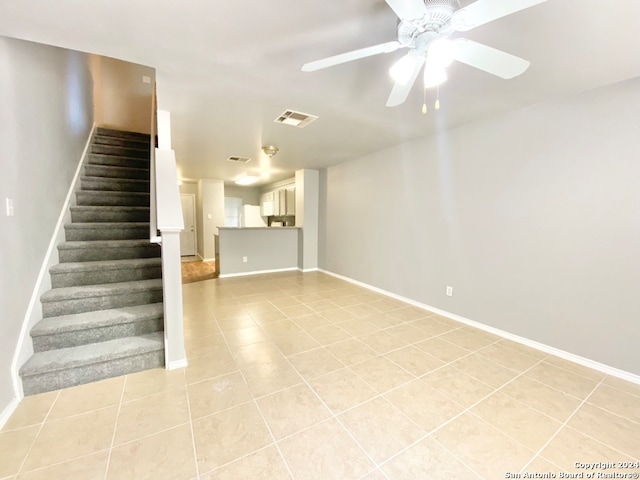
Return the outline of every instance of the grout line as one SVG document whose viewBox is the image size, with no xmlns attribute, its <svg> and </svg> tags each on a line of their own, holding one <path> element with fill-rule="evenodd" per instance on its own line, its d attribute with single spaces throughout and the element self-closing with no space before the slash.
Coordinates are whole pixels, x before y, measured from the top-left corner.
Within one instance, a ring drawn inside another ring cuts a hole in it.
<svg viewBox="0 0 640 480">
<path fill-rule="evenodd" d="M 114 446 L 117 430 L 119 418 L 123 402 L 128 376 L 127 374 L 124 379 L 121 393 L 115 420 L 111 442 L 108 452 L 107 460 L 105 468 L 104 479 L 106 480 L 108 475 L 110 464 L 112 452 Z"/>
<path fill-rule="evenodd" d="M 199 465 L 198 462 L 197 451 L 194 432 L 193 421 L 191 410 L 189 393 L 189 389 L 186 383 L 186 374 L 185 376 L 185 384 L 184 386 L 186 394 L 187 400 L 187 405 L 189 420 L 189 426 L 191 435 L 193 452 L 195 465 L 196 474 L 196 478 L 200 477 Z"/>
<path fill-rule="evenodd" d="M 18 469 L 16 472 L 16 476 L 22 473 L 23 468 L 30 453 L 38 438 L 42 431 L 47 420 L 59 398 L 61 390 L 58 390 L 57 394 L 55 398 L 49 408 L 42 422 L 39 426 L 38 430 L 22 460 Z"/>
</svg>

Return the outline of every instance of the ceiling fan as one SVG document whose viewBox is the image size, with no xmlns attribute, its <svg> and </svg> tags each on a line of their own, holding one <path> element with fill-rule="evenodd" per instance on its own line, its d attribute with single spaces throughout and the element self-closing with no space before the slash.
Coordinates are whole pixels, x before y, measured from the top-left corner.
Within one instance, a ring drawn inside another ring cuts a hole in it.
<svg viewBox="0 0 640 480">
<path fill-rule="evenodd" d="M 308 63 L 302 66 L 302 71 L 310 72 L 374 55 L 393 52 L 401 48 L 408 48 L 409 52 L 401 58 L 388 70 L 395 83 L 386 105 L 390 107 L 402 104 L 406 99 L 423 67 L 425 88 L 438 86 L 447 79 L 446 68 L 453 60 L 466 64 L 505 79 L 510 79 L 523 73 L 531 63 L 523 59 L 492 47 L 463 38 L 448 39 L 455 32 L 468 31 L 476 27 L 544 2 L 548 0 L 478 0 L 461 9 L 459 0 L 384 0 L 400 19 L 397 40 L 384 43 L 336 55 Z"/>
</svg>

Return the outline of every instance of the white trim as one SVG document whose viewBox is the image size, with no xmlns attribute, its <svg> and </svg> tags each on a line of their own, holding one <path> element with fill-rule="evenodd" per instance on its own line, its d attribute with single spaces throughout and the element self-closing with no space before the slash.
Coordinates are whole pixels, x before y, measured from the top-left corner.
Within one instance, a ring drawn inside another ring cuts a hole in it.
<svg viewBox="0 0 640 480">
<path fill-rule="evenodd" d="M 175 370 L 181 368 L 186 368 L 188 365 L 188 361 L 185 357 L 185 359 L 169 362 L 166 366 L 166 370 Z"/>
<path fill-rule="evenodd" d="M 199 257 L 201 261 L 208 262 L 215 262 L 215 258 L 206 258 L 206 259 L 199 255 L 196 256 Z"/>
<path fill-rule="evenodd" d="M 63 230 L 65 219 L 68 214 L 70 204 L 76 189 L 77 184 L 89 150 L 96 129 L 96 125 L 94 122 L 88 137 L 66 197 L 62 207 L 54 230 L 52 235 L 37 278 L 30 299 L 22 324 L 20 333 L 14 354 L 11 366 L 11 370 L 14 392 L 19 402 L 24 396 L 21 380 L 19 374 L 19 360 L 26 340 L 28 336 L 32 315 L 42 293 L 41 289 L 43 280 L 48 272 L 48 269 L 53 265 L 51 257 L 59 241 L 59 236 Z"/>
<path fill-rule="evenodd" d="M 303 272 L 301 273 L 306 273 L 322 271 L 319 268 L 315 267 L 316 268 L 303 269 L 298 267 L 298 271 Z"/>
<path fill-rule="evenodd" d="M 20 398 L 14 397 L 11 401 L 0 414 L 0 431 L 3 429 L 7 422 L 18 406 L 20 402 Z"/>
<path fill-rule="evenodd" d="M 256 275 L 261 274 L 274 273 L 290 271 L 296 271 L 299 269 L 296 267 L 287 268 L 270 270 L 254 271 L 248 272 L 244 272 L 228 274 L 220 274 L 218 278 L 227 278 L 243 276 Z"/>
<path fill-rule="evenodd" d="M 435 307 L 430 306 L 416 301 L 342 275 L 322 269 L 318 269 L 321 272 L 359 286 L 401 301 L 462 323 L 485 331 L 543 352 L 554 355 L 567 360 L 615 377 L 623 379 L 633 383 L 640 384 L 640 376 L 569 352 L 519 336 L 503 330 L 480 323 Z"/>
</svg>

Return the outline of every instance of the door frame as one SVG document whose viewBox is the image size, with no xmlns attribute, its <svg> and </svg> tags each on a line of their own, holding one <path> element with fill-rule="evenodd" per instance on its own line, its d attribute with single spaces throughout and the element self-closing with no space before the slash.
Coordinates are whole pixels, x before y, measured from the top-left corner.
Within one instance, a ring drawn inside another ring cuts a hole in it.
<svg viewBox="0 0 640 480">
<path fill-rule="evenodd" d="M 197 222 L 196 199 L 196 195 L 192 193 L 180 193 L 181 199 L 184 197 L 190 197 L 191 201 L 192 209 L 193 213 L 194 227 L 194 256 L 198 256 L 198 247 Z M 185 230 L 187 227 L 185 224 Z M 182 205 L 182 200 L 181 203 Z"/>
</svg>

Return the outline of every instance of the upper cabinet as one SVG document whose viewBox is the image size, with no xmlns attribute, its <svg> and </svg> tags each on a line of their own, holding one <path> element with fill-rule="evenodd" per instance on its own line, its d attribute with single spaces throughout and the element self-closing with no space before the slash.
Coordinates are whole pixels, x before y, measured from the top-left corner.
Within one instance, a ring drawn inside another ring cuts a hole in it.
<svg viewBox="0 0 640 480">
<path fill-rule="evenodd" d="M 295 215 L 295 187 L 291 186 L 287 187 L 284 187 L 271 191 L 263 193 L 260 198 L 261 214 L 263 216 L 288 216 Z"/>
</svg>

